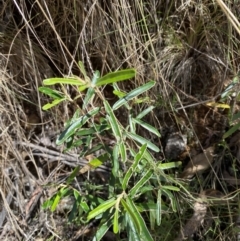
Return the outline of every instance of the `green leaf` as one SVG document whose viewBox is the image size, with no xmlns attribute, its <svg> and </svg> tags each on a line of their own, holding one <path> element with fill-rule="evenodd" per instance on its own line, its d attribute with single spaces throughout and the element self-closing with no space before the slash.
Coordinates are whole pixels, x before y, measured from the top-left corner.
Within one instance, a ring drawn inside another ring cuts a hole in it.
<svg viewBox="0 0 240 241">
<path fill-rule="evenodd" d="M 78 63 L 80 70 L 83 75 L 85 80 L 90 81 L 89 77 L 87 76 L 85 68 L 82 62 L 83 61 L 79 61 Z"/>
<path fill-rule="evenodd" d="M 170 199 L 172 207 L 172 209 L 175 213 L 177 211 L 176 206 L 176 199 L 171 192 L 171 191 L 166 188 L 167 189 L 163 188 L 162 187 L 162 192 L 165 193 L 166 196 Z"/>
<path fill-rule="evenodd" d="M 47 110 L 57 105 L 63 101 L 67 100 L 66 99 L 65 97 L 61 99 L 56 99 L 52 101 L 52 102 L 47 104 L 42 107 L 43 110 Z"/>
<path fill-rule="evenodd" d="M 114 198 L 113 198 L 109 200 L 104 202 L 104 203 L 101 204 L 96 208 L 90 212 L 89 213 L 87 217 L 87 219 L 88 221 L 94 218 L 112 207 L 116 204 L 117 200 Z"/>
<path fill-rule="evenodd" d="M 122 182 L 122 186 L 123 190 L 127 190 L 126 189 L 128 185 L 128 183 L 130 179 L 142 158 L 143 157 L 146 150 L 147 146 L 145 143 L 140 149 L 138 153 L 135 156 L 133 164 L 132 164 L 125 175 L 123 180 Z"/>
<path fill-rule="evenodd" d="M 51 198 L 47 200 L 42 204 L 42 208 L 45 209 L 46 209 L 52 206 L 54 200 Z"/>
<path fill-rule="evenodd" d="M 149 215 L 150 229 L 153 230 L 155 229 L 156 215 L 156 211 L 154 210 L 149 210 Z M 154 205 L 153 201 L 152 202 Z"/>
<path fill-rule="evenodd" d="M 64 187 L 60 189 L 56 195 L 50 210 L 52 211 L 52 212 L 56 210 L 58 204 L 61 199 L 69 190 L 69 189 Z"/>
<path fill-rule="evenodd" d="M 155 108 L 154 106 L 149 106 L 149 107 L 140 113 L 136 116 L 136 119 L 141 119 L 145 116 Z"/>
<path fill-rule="evenodd" d="M 140 98 L 135 98 L 134 101 L 135 104 L 148 103 L 150 102 L 150 98 L 148 97 L 144 97 Z"/>
<path fill-rule="evenodd" d="M 104 100 L 104 104 L 106 111 L 108 115 L 107 117 L 112 128 L 112 130 L 117 141 L 117 142 L 121 140 L 122 138 L 121 130 L 120 130 L 118 121 L 117 120 L 112 110 L 112 109 L 109 104 L 106 100 Z"/>
<path fill-rule="evenodd" d="M 97 82 L 98 82 L 98 81 L 100 77 L 100 72 L 99 71 L 95 71 L 93 75 L 93 77 L 91 83 L 93 87 L 95 87 Z"/>
<path fill-rule="evenodd" d="M 157 204 L 156 217 L 156 221 L 158 226 L 162 225 L 161 224 L 161 217 L 162 207 L 161 203 L 162 205 L 161 194 L 161 189 L 158 190 L 157 199 Z"/>
<path fill-rule="evenodd" d="M 75 188 L 73 191 L 73 192 L 75 200 L 81 200 L 81 197 L 79 191 L 78 192 Z"/>
<path fill-rule="evenodd" d="M 158 147 L 151 142 L 144 138 L 136 134 L 127 132 L 128 133 L 126 133 L 129 138 L 134 140 L 143 145 L 146 144 L 147 144 L 148 148 L 156 152 L 159 152 L 160 151 Z"/>
<path fill-rule="evenodd" d="M 87 201 L 81 201 L 80 204 L 81 207 L 86 213 L 89 212 L 90 209 L 87 203 L 85 202 Z"/>
<path fill-rule="evenodd" d="M 105 224 L 100 224 L 100 226 L 95 235 L 93 239 L 93 241 L 98 241 L 102 240 L 103 237 L 110 228 L 112 225 L 112 219 L 109 219 L 109 220 L 104 223 Z"/>
<path fill-rule="evenodd" d="M 50 89 L 52 88 L 44 87 L 39 87 L 38 90 L 44 94 L 45 94 L 53 98 L 54 99 L 62 99 L 64 98 L 64 94 L 59 91 L 55 90 Z"/>
<path fill-rule="evenodd" d="M 159 137 L 161 136 L 157 129 L 147 123 L 142 121 L 143 120 L 133 118 L 133 121 L 136 123 L 140 125 L 145 129 Z"/>
<path fill-rule="evenodd" d="M 121 160 L 124 164 L 127 160 L 126 148 L 124 142 L 120 142 L 122 143 L 119 143 L 119 149 L 121 156 Z"/>
<path fill-rule="evenodd" d="M 126 202 L 128 206 L 132 211 L 132 214 L 134 214 L 133 223 L 134 223 L 135 218 L 137 221 L 138 226 L 139 224 L 139 229 L 140 237 L 145 241 L 153 241 L 153 239 L 145 223 L 143 218 L 137 209 L 133 201 L 128 197 L 126 199 Z M 129 212 L 131 218 L 132 217 L 130 213 Z"/>
<path fill-rule="evenodd" d="M 182 162 L 180 161 L 176 162 L 172 162 L 164 163 L 160 163 L 158 166 L 159 169 L 163 170 L 170 169 L 178 167 L 182 165 Z"/>
<path fill-rule="evenodd" d="M 125 215 L 125 217 L 126 221 L 128 226 L 127 225 L 127 229 L 126 232 L 127 230 L 128 240 L 131 241 L 142 241 L 140 237 L 140 235 L 138 231 L 132 221 L 129 215 L 128 214 L 127 212 Z"/>
<path fill-rule="evenodd" d="M 126 94 L 126 93 L 123 92 L 118 90 L 114 90 L 113 93 L 115 95 L 120 98 L 121 98 L 127 95 Z"/>
<path fill-rule="evenodd" d="M 148 150 L 146 150 L 146 152 L 144 154 L 144 158 L 147 162 L 147 164 L 148 162 L 151 166 L 154 161 L 155 163 L 155 158 L 153 161 L 153 158 L 151 154 L 150 154 Z"/>
<path fill-rule="evenodd" d="M 74 179 L 78 174 L 80 169 L 80 166 L 77 166 L 70 175 L 67 180 L 67 183 L 68 185 L 71 184 Z"/>
<path fill-rule="evenodd" d="M 43 84 L 46 85 L 63 84 L 78 85 L 82 85 L 86 84 L 86 82 L 80 78 L 76 77 L 70 78 L 72 77 L 64 78 L 60 78 L 56 77 L 58 78 L 53 78 L 45 79 L 43 80 Z"/>
<path fill-rule="evenodd" d="M 96 158 L 92 159 L 89 163 L 92 167 L 96 168 L 103 164 L 103 163 L 109 159 L 109 157 L 107 153 L 104 153 L 102 154 Z"/>
<path fill-rule="evenodd" d="M 238 76 L 235 76 L 232 82 L 232 83 L 229 84 L 226 88 L 221 95 L 221 99 L 222 99 L 228 96 L 232 93 L 233 87 L 235 87 L 235 86 L 239 81 L 239 80 Z"/>
<path fill-rule="evenodd" d="M 95 95 L 95 90 L 94 88 L 96 83 L 100 76 L 100 75 L 99 71 L 95 71 L 95 72 L 92 79 L 91 83 L 91 87 L 88 90 L 83 101 L 83 109 L 86 108 L 86 107 L 93 99 Z"/>
<path fill-rule="evenodd" d="M 85 90 L 86 88 L 90 87 L 90 84 L 84 84 L 86 85 L 82 85 L 78 87 L 78 90 L 81 92 Z"/>
<path fill-rule="evenodd" d="M 77 200 L 75 200 L 72 206 L 72 208 L 70 213 L 68 217 L 68 221 L 71 222 L 73 222 L 76 217 L 78 213 L 78 205 L 79 207 Z"/>
<path fill-rule="evenodd" d="M 83 128 L 75 133 L 77 134 L 75 135 L 80 136 L 86 136 L 91 135 L 96 133 L 96 132 L 95 128 Z"/>
<path fill-rule="evenodd" d="M 115 145 L 113 149 L 113 165 L 112 172 L 114 176 L 114 177 L 118 177 L 119 167 L 119 145 Z"/>
<path fill-rule="evenodd" d="M 117 207 L 115 210 L 113 222 L 113 231 L 116 235 L 119 231 L 119 225 L 118 221 L 119 215 L 119 211 Z"/>
<path fill-rule="evenodd" d="M 132 120 L 134 119 L 130 113 L 129 118 L 129 122 L 130 132 L 135 134 L 136 132 L 136 125 L 134 121 Z"/>
<path fill-rule="evenodd" d="M 240 118 L 240 112 L 238 112 L 232 116 L 231 122 L 232 122 Z"/>
<path fill-rule="evenodd" d="M 166 189 L 174 191 L 180 191 L 180 189 L 179 188 L 174 186 L 169 186 L 165 185 L 161 187 L 164 189 Z"/>
<path fill-rule="evenodd" d="M 240 128 L 240 122 L 238 123 L 232 127 L 223 135 L 223 139 L 225 139 L 231 135 L 235 132 Z"/>
<path fill-rule="evenodd" d="M 150 202 L 149 201 L 144 203 L 138 203 L 140 204 L 136 205 L 139 211 L 139 212 L 143 212 L 147 211 L 152 210 L 156 212 L 157 211 L 157 207 L 156 203 Z M 169 207 L 162 205 L 163 207 L 162 209 L 167 212 L 169 209 Z"/>
<path fill-rule="evenodd" d="M 136 154 L 134 158 L 134 162 L 132 166 L 134 169 L 135 170 L 138 164 L 142 159 L 145 154 L 145 153 L 147 149 L 147 144 L 145 143 L 140 149 L 138 153 Z"/>
<path fill-rule="evenodd" d="M 87 92 L 83 101 L 83 107 L 81 108 L 85 109 L 90 102 L 91 104 L 91 102 L 93 99 L 95 95 L 95 91 L 94 88 L 90 87 Z"/>
<path fill-rule="evenodd" d="M 96 86 L 100 86 L 125 80 L 135 77 L 136 72 L 135 69 L 127 69 L 118 71 L 110 73 L 109 73 L 105 75 L 99 79 L 98 80 L 96 84 Z"/>
<path fill-rule="evenodd" d="M 120 201 L 123 206 L 125 210 L 128 214 L 131 219 L 131 220 L 133 223 L 138 232 L 138 234 L 141 230 L 140 223 L 137 216 L 131 206 L 127 203 L 126 203 L 124 199 L 120 199 L 122 200 Z"/>
<path fill-rule="evenodd" d="M 91 118 L 99 112 L 100 108 L 98 107 L 95 108 L 87 113 L 86 115 L 82 116 L 79 118 L 62 132 L 60 136 L 57 139 L 56 144 L 59 145 L 63 143 L 66 140 L 72 135 L 76 132 L 76 130 L 82 126 Z"/>
<path fill-rule="evenodd" d="M 135 89 L 130 92 L 124 97 L 119 100 L 114 104 L 112 108 L 114 109 L 112 110 L 116 110 L 120 107 L 125 104 L 130 100 L 131 100 L 141 94 L 147 91 L 152 88 L 155 84 L 154 80 L 149 82 Z"/>
<path fill-rule="evenodd" d="M 154 170 L 150 169 L 145 173 L 144 174 L 144 175 L 134 186 L 130 191 L 129 193 L 132 198 L 134 198 L 138 191 L 139 191 L 139 189 L 141 194 L 141 189 L 148 180 L 152 177 L 153 171 Z"/>
</svg>

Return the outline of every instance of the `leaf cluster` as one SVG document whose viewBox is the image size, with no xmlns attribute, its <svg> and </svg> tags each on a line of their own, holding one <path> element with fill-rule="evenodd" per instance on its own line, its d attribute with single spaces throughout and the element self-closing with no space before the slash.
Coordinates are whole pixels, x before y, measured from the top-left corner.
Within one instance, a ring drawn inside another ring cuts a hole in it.
<svg viewBox="0 0 240 241">
<path fill-rule="evenodd" d="M 128 240 L 154 240 L 149 229 L 161 224 L 162 213 L 168 209 L 176 212 L 176 205 L 173 192 L 181 190 L 174 183 L 173 179 L 163 172 L 167 169 L 178 167 L 179 162 L 165 163 L 156 163 L 152 153 L 161 151 L 158 146 L 136 133 L 137 125 L 160 138 L 160 134 L 156 128 L 143 121 L 143 117 L 150 113 L 155 107 L 150 106 L 134 116 L 131 111 L 134 105 L 141 103 L 141 96 L 155 85 L 155 81 L 150 81 L 127 93 L 122 93 L 119 89 L 117 83 L 135 77 L 135 69 L 126 69 L 107 74 L 101 77 L 97 70 L 91 80 L 87 75 L 82 63 L 79 61 L 79 67 L 84 77 L 83 79 L 75 76 L 62 78 L 51 78 L 43 81 L 44 86 L 39 88 L 39 91 L 53 98 L 52 102 L 43 106 L 44 111 L 64 101 L 74 101 L 67 95 L 66 91 L 60 92 L 46 86 L 60 84 L 63 89 L 65 85 L 73 85 L 77 87 L 79 92 L 86 92 L 84 99 L 72 118 L 65 123 L 65 128 L 56 141 L 57 145 L 66 144 L 66 150 L 81 146 L 81 152 L 79 156 L 83 158 L 90 155 L 87 167 L 76 167 L 68 179 L 66 184 L 58 189 L 55 195 L 44 203 L 43 207 L 55 211 L 61 199 L 67 196 L 73 196 L 75 200 L 69 216 L 70 221 L 77 221 L 81 223 L 87 223 L 94 219 L 101 221 L 93 240 L 100 240 L 110 228 L 118 236 L 122 231 L 128 234 Z M 110 177 L 107 189 L 103 187 L 99 187 L 104 195 L 94 196 L 90 190 L 77 190 L 70 185 L 77 176 L 105 164 L 106 161 L 110 161 L 111 165 L 109 172 Z M 115 94 L 119 99 L 111 106 L 101 93 L 100 86 L 113 84 Z M 123 126 L 115 115 L 119 108 L 125 108 L 128 112 L 128 126 Z M 107 134 L 114 140 L 114 145 L 106 145 L 101 138 Z M 95 107 L 92 100 L 98 96 L 102 102 L 102 107 Z M 100 122 L 95 121 L 95 116 L 103 112 Z"/>
</svg>

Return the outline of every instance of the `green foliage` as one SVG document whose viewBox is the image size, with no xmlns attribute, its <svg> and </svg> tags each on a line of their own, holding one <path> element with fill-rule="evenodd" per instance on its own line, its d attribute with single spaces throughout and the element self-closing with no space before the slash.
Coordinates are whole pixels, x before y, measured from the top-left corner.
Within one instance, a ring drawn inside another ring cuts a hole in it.
<svg viewBox="0 0 240 241">
<path fill-rule="evenodd" d="M 240 117 L 240 112 L 235 113 L 237 114 L 232 114 L 232 116 L 230 118 L 230 126 L 231 126 L 229 130 L 223 135 L 223 139 L 225 139 L 230 136 L 239 129 L 240 125 L 239 119 Z M 238 75 L 233 78 L 232 83 L 229 84 L 221 95 L 221 100 L 226 100 L 227 98 L 231 98 L 231 95 L 236 95 L 234 87 L 239 84 L 240 73 L 238 73 Z M 238 93 L 237 92 L 236 100 L 239 101 L 240 97 L 240 94 Z"/>
<path fill-rule="evenodd" d="M 89 222 L 94 219 L 100 219 L 100 224 L 93 240 L 101 240 L 105 233 L 110 229 L 116 234 L 123 232 L 128 233 L 128 240 L 154 240 L 149 229 L 161 224 L 162 216 L 162 210 L 168 208 L 169 210 L 176 211 L 176 205 L 173 193 L 181 189 L 167 181 L 169 176 L 164 174 L 164 170 L 174 168 L 180 165 L 179 161 L 166 164 L 156 164 L 151 151 L 158 152 L 161 150 L 155 144 L 136 133 L 136 127 L 137 125 L 154 134 L 160 138 L 160 134 L 157 129 L 142 120 L 142 118 L 152 111 L 154 107 L 150 106 L 146 109 L 134 116 L 131 111 L 134 105 L 139 105 L 142 93 L 143 94 L 154 86 L 155 82 L 151 81 L 125 94 L 118 89 L 117 82 L 126 80 L 135 77 L 135 69 L 130 69 L 122 70 L 100 77 L 98 70 L 94 74 L 92 80 L 87 76 L 82 63 L 80 62 L 79 67 L 84 77 L 84 80 L 77 77 L 47 79 L 42 82 L 46 85 L 52 85 L 57 84 L 62 87 L 63 93 L 43 86 L 38 90 L 54 99 L 52 102 L 43 106 L 44 110 L 52 107 L 62 101 L 73 101 L 66 93 L 65 84 L 78 86 L 79 92 L 86 90 L 85 96 L 82 102 L 82 106 L 78 108 L 73 116 L 65 125 L 65 129 L 56 140 L 56 145 L 66 144 L 66 150 L 81 146 L 82 150 L 79 156 L 84 157 L 92 153 L 97 156 L 89 160 L 88 166 L 91 170 L 104 164 L 108 159 L 111 163 L 110 177 L 107 189 L 104 185 L 88 183 L 87 180 L 80 191 L 75 189 L 71 186 L 74 180 L 79 174 L 81 167 L 76 167 L 72 172 L 64 186 L 59 187 L 55 195 L 44 203 L 43 207 L 55 211 L 61 199 L 71 195 L 75 199 L 69 215 L 69 220 L 84 223 Z M 103 97 L 100 88 L 101 85 L 114 84 L 114 92 L 119 99 L 112 107 Z M 128 126 L 123 126 L 116 116 L 116 111 L 120 108 L 125 108 L 129 115 Z M 106 145 L 100 138 L 109 134 L 115 143 L 113 146 Z M 94 107 L 91 100 L 98 97 L 102 102 L 102 107 Z M 94 117 L 101 112 L 106 114 L 97 123 Z M 166 207 L 162 198 L 163 194 L 169 201 Z M 99 155 L 96 151 L 101 151 Z"/>
</svg>

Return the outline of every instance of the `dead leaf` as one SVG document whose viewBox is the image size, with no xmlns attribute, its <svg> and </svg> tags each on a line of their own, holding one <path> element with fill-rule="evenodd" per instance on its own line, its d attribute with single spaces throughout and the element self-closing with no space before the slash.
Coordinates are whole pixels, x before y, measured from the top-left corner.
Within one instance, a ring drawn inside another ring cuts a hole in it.
<svg viewBox="0 0 240 241">
<path fill-rule="evenodd" d="M 210 167 L 213 160 L 214 147 L 212 146 L 208 148 L 204 151 L 204 152 L 197 155 L 192 158 L 184 169 L 183 173 L 178 177 L 182 178 L 191 178 L 197 173 L 202 172 L 209 168 Z"/>
<path fill-rule="evenodd" d="M 212 107 L 222 108 L 224 109 L 228 109 L 231 107 L 227 104 L 213 102 L 209 102 L 205 105 Z"/>
</svg>

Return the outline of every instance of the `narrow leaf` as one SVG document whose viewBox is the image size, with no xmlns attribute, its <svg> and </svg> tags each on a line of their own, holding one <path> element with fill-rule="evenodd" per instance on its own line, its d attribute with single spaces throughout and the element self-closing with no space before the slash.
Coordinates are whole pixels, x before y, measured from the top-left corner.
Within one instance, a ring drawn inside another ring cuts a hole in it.
<svg viewBox="0 0 240 241">
<path fill-rule="evenodd" d="M 145 173 L 144 174 L 144 175 L 134 186 L 130 191 L 130 193 L 129 191 L 131 197 L 134 198 L 138 191 L 139 189 L 141 193 L 141 189 L 148 180 L 152 177 L 153 171 L 154 170 L 150 169 Z"/>
<path fill-rule="evenodd" d="M 100 86 L 125 80 L 135 77 L 136 72 L 135 69 L 124 69 L 126 70 L 122 70 L 106 74 L 106 75 L 98 79 L 96 86 Z"/>
<path fill-rule="evenodd" d="M 55 211 L 59 202 L 61 198 L 61 197 L 60 193 L 56 193 L 58 194 L 56 195 L 50 210 L 53 212 Z"/>
<path fill-rule="evenodd" d="M 98 159 L 99 158 L 95 158 L 89 162 L 89 164 L 91 167 L 96 168 L 102 165 L 103 162 Z"/>
<path fill-rule="evenodd" d="M 39 87 L 38 90 L 44 94 L 45 94 L 53 98 L 54 99 L 62 99 L 64 98 L 64 94 L 59 91 L 53 90 L 51 88 L 45 87 Z"/>
<path fill-rule="evenodd" d="M 99 71 L 95 71 L 93 75 L 92 81 L 91 82 L 92 86 L 94 86 L 95 88 L 97 81 L 98 83 L 98 81 L 100 77 L 100 72 Z"/>
<path fill-rule="evenodd" d="M 119 149 L 121 157 L 121 161 L 124 163 L 125 163 L 127 159 L 126 148 L 124 142 L 121 142 L 119 145 Z"/>
<path fill-rule="evenodd" d="M 144 138 L 136 134 L 127 132 L 128 133 L 126 133 L 129 138 L 134 140 L 143 145 L 146 144 L 147 144 L 147 147 L 152 150 L 156 152 L 159 152 L 160 151 L 158 147 L 151 142 Z"/>
<path fill-rule="evenodd" d="M 72 182 L 79 172 L 80 168 L 80 166 L 77 166 L 70 175 L 67 180 L 67 183 L 68 185 L 72 183 Z"/>
<path fill-rule="evenodd" d="M 78 78 L 74 78 L 68 77 L 70 78 L 54 78 L 44 79 L 43 82 L 44 85 L 47 85 L 62 84 L 78 85 L 82 85 L 86 84 L 86 82 L 80 78 L 76 77 Z"/>
<path fill-rule="evenodd" d="M 90 212 L 89 213 L 87 217 L 87 219 L 88 221 L 94 218 L 102 213 L 103 213 L 107 210 L 115 205 L 117 201 L 115 198 L 113 198 L 109 200 L 104 202 L 104 203 L 101 204 L 96 208 Z"/>
<path fill-rule="evenodd" d="M 231 107 L 227 104 L 225 104 L 213 102 L 210 102 L 206 104 L 208 106 L 220 108 L 227 109 L 228 109 Z"/>
<path fill-rule="evenodd" d="M 85 109 L 90 102 L 91 104 L 91 102 L 93 99 L 95 95 L 95 91 L 94 88 L 90 87 L 87 91 L 87 92 L 83 101 L 83 107 L 81 108 Z"/>
<path fill-rule="evenodd" d="M 157 129 L 145 122 L 139 119 L 137 119 L 133 118 L 133 121 L 138 124 L 140 125 L 145 129 L 159 137 L 161 136 Z"/>
<path fill-rule="evenodd" d="M 112 172 L 115 178 L 116 177 L 118 176 L 119 168 L 119 145 L 115 145 L 113 149 L 113 165 Z"/>
<path fill-rule="evenodd" d="M 240 128 L 240 122 L 238 123 L 232 127 L 223 135 L 223 139 L 225 139 L 231 135 L 235 132 Z"/>
<path fill-rule="evenodd" d="M 127 230 L 126 229 L 128 236 L 128 240 L 131 241 L 142 241 L 140 237 L 140 234 L 133 223 L 130 216 L 129 217 L 128 213 L 126 213 L 125 216 L 126 221 L 128 225 Z"/>
<path fill-rule="evenodd" d="M 141 94 L 147 91 L 152 88 L 155 84 L 154 80 L 149 82 L 135 89 L 130 92 L 124 97 L 117 101 L 113 106 L 113 110 L 117 110 L 120 107 L 125 104 L 130 100 L 131 100 Z"/>
<path fill-rule="evenodd" d="M 109 160 L 109 157 L 107 153 L 104 153 L 100 155 L 96 158 L 93 158 L 89 163 L 90 166 L 96 168 L 103 164 L 105 161 Z"/>
<path fill-rule="evenodd" d="M 99 107 L 96 107 L 87 114 L 79 118 L 67 128 L 64 130 L 58 138 L 56 142 L 57 145 L 59 145 L 63 143 L 66 140 L 72 135 L 74 134 L 76 130 L 86 123 L 90 118 L 98 113 L 100 109 Z"/>
<path fill-rule="evenodd" d="M 140 223 L 137 216 L 136 216 L 134 211 L 128 203 L 126 203 L 124 199 L 121 199 L 121 203 L 123 206 L 125 210 L 131 219 L 131 220 L 133 223 L 139 234 L 140 230 L 141 232 Z"/>
<path fill-rule="evenodd" d="M 154 106 L 149 106 L 149 107 L 140 113 L 136 116 L 136 119 L 141 119 L 145 116 L 155 108 Z"/>
<path fill-rule="evenodd" d="M 173 195 L 170 190 L 162 188 L 162 192 L 165 193 L 166 196 L 170 199 L 173 211 L 176 212 L 177 211 L 176 206 L 176 199 Z"/>
<path fill-rule="evenodd" d="M 146 225 L 143 218 L 137 209 L 134 203 L 131 199 L 127 197 L 126 201 L 127 205 L 132 209 L 130 210 L 133 210 L 135 220 L 136 218 L 137 220 L 137 221 L 140 226 L 140 237 L 143 239 L 141 240 L 149 241 L 153 241 L 153 239 L 147 227 L 146 226 Z"/>
<path fill-rule="evenodd" d="M 133 122 L 134 117 L 133 119 L 131 114 L 130 113 L 128 120 L 129 118 L 129 125 L 131 134 L 132 133 L 136 133 L 136 125 L 134 121 Z"/>
<path fill-rule="evenodd" d="M 78 63 L 80 70 L 83 75 L 85 80 L 89 81 L 90 80 L 86 73 L 85 67 L 84 66 L 82 62 L 83 61 L 79 61 Z"/>
<path fill-rule="evenodd" d="M 86 136 L 91 135 L 95 133 L 96 133 L 96 132 L 95 128 L 83 128 L 77 132 L 76 133 L 77 136 Z"/>
<path fill-rule="evenodd" d="M 161 217 L 162 207 L 161 203 L 162 205 L 161 194 L 161 189 L 158 190 L 157 199 L 157 204 L 156 217 L 156 221 L 158 226 L 162 225 L 161 224 Z"/>
<path fill-rule="evenodd" d="M 136 156 L 135 156 L 133 164 L 132 164 L 125 175 L 123 180 L 122 182 L 122 186 L 123 190 L 127 190 L 126 189 L 128 185 L 128 183 L 131 177 L 135 171 L 136 168 L 144 155 L 144 154 L 146 150 L 147 146 L 146 144 L 142 146 Z"/>
<path fill-rule="evenodd" d="M 107 115 L 109 121 L 112 128 L 112 130 L 115 136 L 117 141 L 120 141 L 122 138 L 121 131 L 119 127 L 119 123 L 118 123 L 116 118 L 112 110 L 112 109 L 107 101 L 104 100 L 104 104 L 106 111 L 108 115 L 108 117 Z"/>
<path fill-rule="evenodd" d="M 126 97 L 126 93 L 123 92 L 118 90 L 114 90 L 113 93 L 113 94 L 119 97 L 120 98 L 124 97 L 125 95 Z"/>
<path fill-rule="evenodd" d="M 51 210 L 52 212 L 56 210 L 58 204 L 62 197 L 65 196 L 66 193 L 70 191 L 69 190 L 68 188 L 62 187 L 57 193 L 53 202 L 52 207 L 51 205 Z"/>
<path fill-rule="evenodd" d="M 170 169 L 178 167 L 182 165 L 182 162 L 180 161 L 176 162 L 172 162 L 164 163 L 160 163 L 158 166 L 159 169 L 163 170 Z"/>
<path fill-rule="evenodd" d="M 115 210 L 113 222 L 113 231 L 116 235 L 119 231 L 119 225 L 118 221 L 119 215 L 119 211 L 117 207 Z"/>
<path fill-rule="evenodd" d="M 42 204 L 42 208 L 45 209 L 46 209 L 52 206 L 54 200 L 52 199 L 53 198 L 49 199 L 43 202 L 45 203 Z"/>
<path fill-rule="evenodd" d="M 47 104 L 42 107 L 43 110 L 47 110 L 53 107 L 66 100 L 66 98 L 61 98 L 63 99 L 56 99 L 50 103 Z"/>
<path fill-rule="evenodd" d="M 167 185 L 161 187 L 164 189 L 166 189 L 174 191 L 179 191 L 181 190 L 177 187 L 173 186 L 165 186 Z"/>
<path fill-rule="evenodd" d="M 103 224 L 101 224 L 95 235 L 93 239 L 93 241 L 98 241 L 102 240 L 102 239 L 106 233 L 110 228 L 112 225 L 112 220 L 110 219 Z"/>
<path fill-rule="evenodd" d="M 237 113 L 233 115 L 231 120 L 232 122 L 240 118 L 240 112 L 237 112 Z"/>
<path fill-rule="evenodd" d="M 88 84 L 84 84 L 86 85 L 81 85 L 79 88 L 78 86 L 78 90 L 81 92 L 85 90 L 87 88 L 91 86 Z"/>
</svg>

